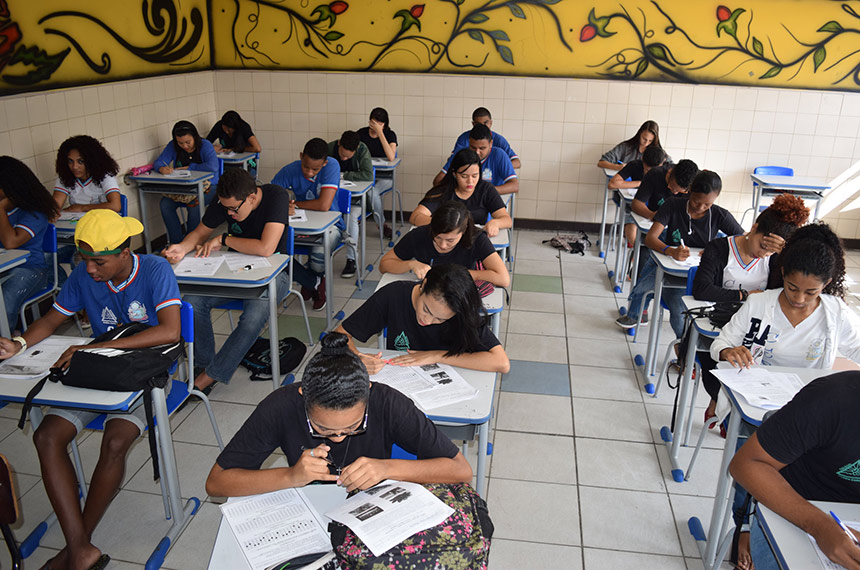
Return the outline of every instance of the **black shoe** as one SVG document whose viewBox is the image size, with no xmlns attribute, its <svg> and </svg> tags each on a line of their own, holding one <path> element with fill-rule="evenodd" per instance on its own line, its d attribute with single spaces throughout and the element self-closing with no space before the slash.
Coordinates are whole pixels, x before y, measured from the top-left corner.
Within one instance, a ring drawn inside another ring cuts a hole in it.
<svg viewBox="0 0 860 570">
<path fill-rule="evenodd" d="M 356 274 L 356 264 L 355 260 L 351 259 L 347 259 L 345 266 L 341 274 L 341 278 L 353 278 Z"/>
<path fill-rule="evenodd" d="M 383 236 L 388 239 L 391 239 L 393 235 L 392 230 L 392 228 L 386 221 L 383 225 Z"/>
</svg>

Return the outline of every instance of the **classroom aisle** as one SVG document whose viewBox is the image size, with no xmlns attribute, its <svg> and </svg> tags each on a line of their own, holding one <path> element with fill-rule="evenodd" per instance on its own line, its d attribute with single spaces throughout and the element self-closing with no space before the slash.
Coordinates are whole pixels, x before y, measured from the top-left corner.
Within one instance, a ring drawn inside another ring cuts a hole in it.
<svg viewBox="0 0 860 570">
<path fill-rule="evenodd" d="M 605 267 L 593 249 L 585 256 L 562 254 L 539 242 L 551 236 L 549 232 L 516 231 L 515 236 L 515 265 L 510 307 L 503 313 L 501 335 L 512 362 L 511 372 L 501 379 L 491 437 L 495 445 L 489 471 L 488 501 L 496 528 L 490 569 L 677 570 L 702 568 L 685 522 L 690 516 L 709 517 L 722 441 L 712 432 L 690 482 L 673 483 L 658 429 L 669 421 L 673 392 L 665 389 L 656 400 L 640 390 L 632 368 L 632 354 L 644 352 L 644 339 L 634 345 L 612 322 L 626 296 L 611 294 Z M 140 570 L 165 527 L 158 483 L 153 483 L 147 442 L 141 438 L 129 455 L 124 485 L 95 533 L 94 543 L 112 556 L 111 570 Z M 218 453 L 204 410 L 194 402 L 172 420 L 183 495 L 207 499 L 166 559 L 165 569 L 194 570 L 206 568 L 220 517 L 216 502 L 205 497 L 204 480 Z M 15 531 L 21 539 L 50 512 L 29 430 L 23 433 L 15 427 L 19 406 L 0 408 L 0 450 L 9 457 L 15 473 L 24 516 Z M 239 370 L 230 385 L 218 385 L 211 397 L 224 441 L 229 440 L 255 406 L 271 390 L 268 382 L 248 383 L 246 372 Z M 350 312 L 371 293 L 379 277 L 375 271 L 363 291 L 355 291 L 351 281 L 335 277 L 333 307 Z M 63 544 L 56 526 L 45 535 L 42 548 L 26 561 L 28 568 L 37 568 Z M 282 333 L 305 338 L 295 299 L 279 318 Z M 101 438 L 99 433 L 87 432 L 80 447 L 85 465 L 92 470 Z M 848 273 L 852 288 L 860 276 L 860 254 L 850 253 Z M 225 313 L 215 322 L 221 343 L 231 328 Z M 310 313 L 315 336 L 325 324 L 321 313 Z M 367 241 L 373 257 L 379 257 L 374 231 Z M 0 546 L 0 567 L 10 566 L 6 549 Z M 468 453 L 473 465 L 477 446 L 472 442 Z M 343 255 L 336 257 L 335 272 L 342 270 Z M 695 430 L 700 427 L 702 412 L 697 410 Z M 274 456 L 269 463 L 283 463 L 283 456 Z M 700 393 L 700 411 L 706 402 Z"/>
</svg>

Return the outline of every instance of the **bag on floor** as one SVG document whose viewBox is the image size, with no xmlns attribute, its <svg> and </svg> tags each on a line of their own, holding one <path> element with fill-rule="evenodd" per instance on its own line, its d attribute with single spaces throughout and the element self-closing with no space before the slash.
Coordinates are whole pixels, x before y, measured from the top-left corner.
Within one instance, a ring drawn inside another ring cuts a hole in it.
<svg viewBox="0 0 860 570">
<path fill-rule="evenodd" d="M 542 243 L 548 243 L 557 249 L 565 251 L 572 254 L 579 254 L 584 256 L 585 250 L 591 246 L 590 240 L 585 232 L 580 231 L 573 234 L 559 234 L 548 240 L 543 240 Z"/>
<path fill-rule="evenodd" d="M 48 380 L 75 387 L 111 391 L 143 391 L 143 401 L 146 414 L 150 449 L 153 460 L 154 480 L 159 477 L 151 394 L 152 388 L 164 388 L 168 381 L 168 372 L 174 363 L 184 352 L 185 342 L 181 339 L 176 342 L 152 347 L 128 349 L 114 348 L 89 348 L 85 346 L 74 352 L 67 369 L 52 368 L 49 375 L 37 383 L 27 395 L 19 421 L 19 428 L 23 429 L 34 399 Z M 112 329 L 93 339 L 93 345 L 135 335 L 151 327 L 145 323 L 127 323 Z"/>
<path fill-rule="evenodd" d="M 260 337 L 253 344 L 241 361 L 241 365 L 250 371 L 250 381 L 272 381 L 272 376 L 270 346 L 270 340 Z M 285 337 L 278 342 L 279 352 L 280 374 L 284 375 L 297 368 L 306 354 L 307 346 L 301 341 L 294 337 Z"/>
<path fill-rule="evenodd" d="M 440 524 L 410 537 L 377 558 L 353 532 L 343 525 L 335 522 L 329 524 L 332 544 L 342 568 L 353 570 L 375 570 L 379 568 L 403 570 L 430 570 L 453 569 L 486 570 L 489 558 L 490 544 L 494 528 L 485 502 L 469 484 L 424 484 L 425 488 L 456 511 Z"/>
</svg>

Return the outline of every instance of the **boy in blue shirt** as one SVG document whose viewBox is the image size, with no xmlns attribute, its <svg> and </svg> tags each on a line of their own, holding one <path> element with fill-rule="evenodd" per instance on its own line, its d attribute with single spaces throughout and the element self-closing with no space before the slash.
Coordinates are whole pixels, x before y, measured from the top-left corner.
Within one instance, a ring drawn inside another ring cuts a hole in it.
<svg viewBox="0 0 860 570">
<path fill-rule="evenodd" d="M 492 131 L 492 143 L 493 147 L 499 148 L 507 154 L 511 161 L 514 168 L 520 168 L 521 164 L 518 155 L 511 147 L 507 140 L 501 134 Z M 492 119 L 490 111 L 484 107 L 479 107 L 472 113 L 472 127 L 481 124 L 492 130 Z M 452 156 L 459 150 L 463 148 L 468 148 L 470 131 L 466 131 L 459 136 L 452 152 Z"/>
<path fill-rule="evenodd" d="M 96 209 L 87 213 L 77 224 L 74 239 L 78 251 L 83 257 L 62 288 L 52 309 L 35 323 L 21 336 L 10 339 L 0 338 L 0 359 L 6 359 L 51 335 L 70 316 L 85 308 L 96 336 L 120 324 L 134 322 L 148 323 L 152 327 L 135 335 L 97 345 L 102 347 L 141 348 L 176 342 L 181 338 L 179 289 L 169 264 L 162 258 L 150 255 L 136 255 L 130 251 L 130 237 L 143 232 L 143 225 L 134 218 L 121 216 L 112 210 Z M 143 405 L 128 413 L 109 414 L 105 425 L 99 460 L 94 470 L 83 513 L 80 508 L 77 480 L 66 446 L 98 413 L 50 408 L 33 437 L 38 452 L 45 489 L 59 521 L 67 546 L 45 566 L 53 568 L 104 568 L 111 559 L 91 543 L 92 534 L 123 479 L 127 451 L 146 426 Z M 54 366 L 67 367 L 73 354 L 80 346 L 68 348 Z"/>
<path fill-rule="evenodd" d="M 500 149 L 493 146 L 493 134 L 488 127 L 482 124 L 476 124 L 469 133 L 469 148 L 476 152 L 481 162 L 481 179 L 492 183 L 500 195 L 516 193 L 519 188 L 517 176 L 511 161 L 507 154 Z M 445 165 L 434 180 L 434 186 L 438 185 L 447 172 L 454 155 L 451 155 Z M 478 224 L 483 222 L 475 220 Z"/>
</svg>

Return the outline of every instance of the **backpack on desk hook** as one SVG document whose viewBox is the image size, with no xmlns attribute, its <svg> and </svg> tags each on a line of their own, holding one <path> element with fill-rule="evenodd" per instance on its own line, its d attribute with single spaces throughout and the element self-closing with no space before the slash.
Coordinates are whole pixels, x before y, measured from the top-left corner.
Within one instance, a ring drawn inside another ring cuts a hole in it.
<svg viewBox="0 0 860 570">
<path fill-rule="evenodd" d="M 543 240 L 542 243 L 549 243 L 551 246 L 569 253 L 584 255 L 585 250 L 592 245 L 585 232 L 580 231 L 573 234 L 559 234 L 548 240 Z"/>
</svg>

